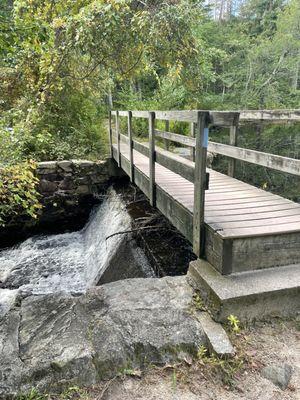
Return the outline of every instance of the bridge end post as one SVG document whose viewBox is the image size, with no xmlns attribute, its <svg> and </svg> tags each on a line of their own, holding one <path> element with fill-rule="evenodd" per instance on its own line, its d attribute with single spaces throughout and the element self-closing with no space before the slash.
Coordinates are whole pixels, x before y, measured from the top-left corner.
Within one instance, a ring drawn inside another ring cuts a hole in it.
<svg viewBox="0 0 300 400">
<path fill-rule="evenodd" d="M 209 112 L 199 111 L 197 116 L 196 137 L 195 160 L 194 190 L 194 199 L 193 222 L 193 252 L 199 257 L 204 256 L 205 244 L 204 214 L 205 196 L 205 192 L 207 185 L 206 167 L 208 140 L 208 134 Z"/>
<path fill-rule="evenodd" d="M 149 196 L 150 204 L 153 206 L 157 205 L 156 204 L 156 197 L 155 176 L 155 112 L 149 112 Z"/>
</svg>

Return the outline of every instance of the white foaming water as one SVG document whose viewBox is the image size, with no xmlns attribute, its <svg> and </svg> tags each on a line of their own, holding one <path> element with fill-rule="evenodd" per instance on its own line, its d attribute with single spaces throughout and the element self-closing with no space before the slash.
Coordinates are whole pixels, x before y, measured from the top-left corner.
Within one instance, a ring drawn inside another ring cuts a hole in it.
<svg viewBox="0 0 300 400">
<path fill-rule="evenodd" d="M 121 241 L 125 239 L 123 235 L 115 235 L 106 240 L 107 237 L 117 232 L 121 232 L 130 229 L 131 221 L 123 203 L 113 189 L 110 189 L 106 198 L 100 206 L 93 211 L 87 224 L 81 231 L 57 235 L 37 236 L 31 238 L 14 248 L 0 252 L 0 278 L 1 286 L 12 289 L 19 289 L 23 292 L 29 292 L 33 294 L 40 294 L 60 292 L 82 293 L 88 288 L 96 284 L 120 245 Z M 145 258 L 140 264 L 147 276 L 152 276 L 150 269 L 147 274 L 148 264 Z"/>
</svg>

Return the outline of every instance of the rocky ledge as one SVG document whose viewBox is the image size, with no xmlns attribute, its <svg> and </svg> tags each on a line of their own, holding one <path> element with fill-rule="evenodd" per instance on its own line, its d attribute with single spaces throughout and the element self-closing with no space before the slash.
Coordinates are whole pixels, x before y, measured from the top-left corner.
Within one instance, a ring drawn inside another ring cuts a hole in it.
<svg viewBox="0 0 300 400">
<path fill-rule="evenodd" d="M 109 378 L 127 369 L 143 368 L 151 364 L 161 364 L 194 357 L 201 344 L 208 344 L 201 324 L 192 311 L 192 290 L 184 277 L 168 277 L 161 279 L 152 278 L 146 279 L 129 279 L 93 288 L 84 294 L 79 296 L 61 293 L 20 298 L 17 292 L 1 289 L 0 295 L 0 394 L 3 398 L 27 391 L 34 387 L 41 391 L 59 391 L 70 385 L 92 385 L 102 379 Z"/>
</svg>

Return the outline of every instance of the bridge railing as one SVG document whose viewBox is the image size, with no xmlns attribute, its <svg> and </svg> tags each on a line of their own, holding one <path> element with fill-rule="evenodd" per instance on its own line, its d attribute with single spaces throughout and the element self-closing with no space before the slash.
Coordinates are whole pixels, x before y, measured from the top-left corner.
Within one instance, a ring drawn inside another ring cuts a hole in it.
<svg viewBox="0 0 300 400">
<path fill-rule="evenodd" d="M 230 162 L 228 172 L 230 176 L 234 176 L 235 160 L 238 160 L 266 167 L 283 172 L 300 176 L 300 160 L 243 148 L 237 147 L 237 132 L 239 121 L 254 121 L 258 120 L 272 122 L 287 120 L 290 115 L 290 121 L 299 121 L 299 112 L 286 112 L 282 115 L 269 112 L 222 112 L 197 110 L 199 111 L 111 111 L 109 117 L 109 131 L 111 150 L 113 156 L 113 115 L 115 119 L 115 131 L 117 151 L 117 162 L 121 167 L 121 142 L 127 143 L 129 151 L 129 162 L 130 166 L 129 175 L 132 182 L 134 181 L 134 150 L 149 158 L 149 186 L 147 192 L 150 202 L 154 207 L 156 200 L 155 163 L 159 164 L 178 174 L 194 184 L 193 240 L 194 251 L 199 257 L 204 253 L 204 214 L 205 192 L 208 186 L 208 177 L 206 171 L 207 151 L 229 157 Z M 162 138 L 168 151 L 170 141 L 178 143 L 191 148 L 191 153 L 194 163 L 189 162 L 183 158 L 174 156 L 156 145 L 155 138 Z M 149 140 L 148 144 L 133 140 L 133 118 L 143 118 L 148 120 Z M 210 125 L 230 128 L 230 145 L 208 141 L 208 129 Z M 169 132 L 170 121 L 188 122 L 191 126 L 191 137 Z M 120 117 L 125 117 L 127 121 L 128 136 L 122 135 L 120 128 Z M 155 126 L 157 120 L 165 121 L 165 130 L 158 130 Z"/>
<path fill-rule="evenodd" d="M 237 147 L 237 133 L 239 121 L 265 121 L 269 122 L 286 121 L 290 117 L 291 122 L 298 121 L 300 113 L 296 111 L 285 111 L 282 116 L 277 110 L 276 113 L 259 111 L 233 112 L 203 111 L 197 111 L 111 111 L 109 117 L 109 131 L 111 150 L 113 156 L 113 115 L 115 119 L 115 131 L 117 151 L 117 162 L 121 167 L 121 142 L 127 143 L 129 149 L 130 179 L 134 182 L 134 150 L 149 158 L 149 187 L 147 191 L 150 202 L 155 207 L 156 199 L 155 163 L 157 163 L 180 175 L 189 181 L 194 183 L 193 241 L 194 252 L 199 256 L 203 255 L 204 247 L 204 213 L 205 191 L 208 187 L 208 176 L 206 172 L 207 151 L 229 157 L 229 165 L 228 174 L 233 177 L 236 160 L 247 162 L 294 175 L 300 176 L 300 160 L 243 148 Z M 178 143 L 191 148 L 191 153 L 194 163 L 188 162 L 183 158 L 177 157 L 157 146 L 155 142 L 156 137 L 164 140 L 165 147 L 168 151 L 170 141 Z M 143 118 L 148 120 L 149 140 L 148 144 L 133 140 L 133 118 Z M 208 126 L 222 126 L 230 129 L 230 145 L 208 141 Z M 170 121 L 177 121 L 189 123 L 191 127 L 191 137 L 169 132 Z M 127 118 L 128 135 L 122 135 L 120 128 L 120 117 Z M 165 121 L 165 130 L 158 130 L 155 126 L 157 120 Z"/>
<path fill-rule="evenodd" d="M 117 162 L 120 167 L 122 163 L 121 150 L 121 141 L 125 142 L 129 145 L 130 178 L 132 182 L 134 179 L 134 160 L 133 151 L 136 150 L 149 158 L 149 186 L 148 195 L 150 202 L 153 206 L 156 204 L 156 195 L 155 164 L 158 163 L 194 183 L 193 235 L 193 248 L 196 255 L 201 256 L 204 251 L 204 213 L 205 191 L 208 187 L 208 175 L 206 171 L 208 139 L 208 128 L 209 124 L 220 126 L 230 127 L 237 126 L 239 112 L 212 112 L 197 110 L 199 111 L 114 111 L 110 112 L 109 121 L 109 132 L 112 155 L 113 153 L 113 142 L 112 117 L 115 116 L 115 130 L 117 153 Z M 167 139 L 188 145 L 192 148 L 194 155 L 194 165 L 186 163 L 184 159 L 178 161 L 178 157 L 172 157 L 171 153 L 162 150 L 156 147 L 155 140 L 158 136 L 167 141 Z M 133 118 L 141 118 L 148 119 L 149 139 L 148 146 L 133 139 L 133 133 L 132 122 Z M 176 121 L 185 122 L 191 124 L 192 130 L 195 137 L 190 138 L 169 132 L 169 125 L 170 121 Z M 127 117 L 128 136 L 122 135 L 120 129 L 120 117 Z M 155 128 L 156 120 L 165 121 L 165 131 L 160 131 Z"/>
</svg>

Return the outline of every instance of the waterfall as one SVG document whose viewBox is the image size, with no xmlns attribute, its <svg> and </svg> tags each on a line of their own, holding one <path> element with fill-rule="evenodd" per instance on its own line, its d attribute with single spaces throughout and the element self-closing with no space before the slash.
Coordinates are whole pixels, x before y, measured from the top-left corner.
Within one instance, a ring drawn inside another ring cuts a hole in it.
<svg viewBox="0 0 300 400">
<path fill-rule="evenodd" d="M 125 205 L 113 188 L 110 188 L 102 204 L 93 210 L 89 220 L 81 231 L 56 235 L 46 235 L 32 237 L 13 248 L 0 251 L 0 287 L 20 290 L 24 293 L 41 294 L 60 292 L 82 293 L 92 286 L 96 285 L 103 274 L 108 268 L 115 269 L 115 275 L 118 274 L 119 265 L 110 265 L 120 249 L 125 253 L 122 257 L 125 263 L 132 264 L 132 259 L 125 260 L 130 249 L 134 257 L 134 261 L 140 270 L 138 276 L 151 277 L 153 273 L 144 253 L 138 248 L 131 248 L 134 244 L 128 235 L 116 235 L 105 240 L 109 236 L 117 232 L 129 230 L 131 226 L 131 219 L 126 210 Z"/>
</svg>

